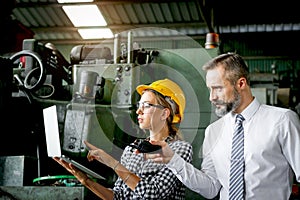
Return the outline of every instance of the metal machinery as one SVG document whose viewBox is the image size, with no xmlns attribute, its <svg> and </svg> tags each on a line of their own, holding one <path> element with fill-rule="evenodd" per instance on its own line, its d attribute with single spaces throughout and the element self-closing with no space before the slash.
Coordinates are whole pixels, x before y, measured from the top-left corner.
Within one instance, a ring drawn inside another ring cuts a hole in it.
<svg viewBox="0 0 300 200">
<path fill-rule="evenodd" d="M 8 145 L 3 145 L 3 158 L 18 155 L 29 155 L 37 166 L 29 177 L 30 181 L 26 181 L 25 185 L 31 185 L 32 178 L 67 173 L 46 155 L 45 142 L 42 119 L 42 109 L 55 104 L 58 110 L 61 136 L 63 141 L 62 148 L 68 154 L 84 162 L 87 151 L 82 141 L 87 140 L 106 151 L 118 159 L 124 147 L 130 142 L 137 138 L 146 137 L 147 133 L 139 129 L 136 121 L 135 104 L 139 98 L 135 90 L 136 86 L 140 84 L 147 84 L 158 79 L 168 78 L 178 83 L 184 90 L 186 97 L 186 106 L 184 119 L 180 126 L 186 140 L 192 143 L 194 150 L 194 164 L 199 167 L 201 160 L 200 150 L 206 126 L 217 118 L 212 113 L 201 65 L 217 54 L 218 49 L 205 49 L 192 39 L 177 33 L 169 42 L 171 45 L 161 46 L 163 40 L 156 42 L 135 41 L 135 36 L 140 30 L 134 30 L 115 35 L 113 46 L 113 54 L 105 44 L 93 45 L 79 45 L 74 47 L 70 54 L 70 62 L 66 61 L 56 48 L 50 44 L 42 45 L 33 40 L 25 40 L 23 44 L 23 51 L 16 53 L 6 60 L 9 66 L 13 66 L 13 82 L 17 89 L 12 87 L 13 98 L 19 98 L 28 99 L 26 115 L 31 116 L 26 131 L 21 138 L 25 140 L 14 148 L 20 147 L 19 151 L 10 152 L 7 147 L 16 143 L 11 141 Z M 97 163 L 89 166 L 108 179 L 104 184 L 111 185 L 115 179 L 114 173 L 109 169 Z M 28 145 L 32 147 L 30 152 L 23 151 Z M 23 144 L 28 135 L 33 140 Z M 4 111 L 8 112 L 5 106 L 2 106 Z M 21 130 L 16 129 L 14 133 Z"/>
<path fill-rule="evenodd" d="M 256 57 L 250 57 L 246 58 L 246 62 L 250 66 L 250 72 L 251 88 L 254 95 L 263 103 L 280 107 L 288 108 L 295 111 L 300 117 L 300 89 L 299 85 L 300 77 L 300 71 L 298 61 L 297 59 L 293 58 L 293 56 L 289 57 L 281 57 L 267 56 L 262 58 Z"/>
</svg>

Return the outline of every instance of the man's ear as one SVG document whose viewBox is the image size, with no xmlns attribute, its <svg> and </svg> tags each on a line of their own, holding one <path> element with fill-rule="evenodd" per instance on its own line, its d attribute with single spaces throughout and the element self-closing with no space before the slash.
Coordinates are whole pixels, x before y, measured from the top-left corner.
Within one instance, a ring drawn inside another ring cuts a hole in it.
<svg viewBox="0 0 300 200">
<path fill-rule="evenodd" d="M 243 88 L 247 85 L 247 81 L 246 78 L 242 77 L 240 79 L 239 78 L 237 83 L 239 88 Z"/>
</svg>

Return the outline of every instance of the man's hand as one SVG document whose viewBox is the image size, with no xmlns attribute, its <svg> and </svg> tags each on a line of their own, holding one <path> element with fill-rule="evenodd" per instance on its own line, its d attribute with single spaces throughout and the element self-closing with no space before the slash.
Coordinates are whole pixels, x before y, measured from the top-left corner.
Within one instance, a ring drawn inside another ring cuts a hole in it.
<svg viewBox="0 0 300 200">
<path fill-rule="evenodd" d="M 168 143 L 167 143 L 164 141 L 156 141 L 150 140 L 150 143 L 154 145 L 158 145 L 162 147 L 161 151 L 162 152 L 158 153 L 145 154 L 145 159 L 149 159 L 153 161 L 154 162 L 158 163 L 162 163 L 167 164 L 172 158 L 174 154 L 173 150 L 169 147 Z"/>
</svg>

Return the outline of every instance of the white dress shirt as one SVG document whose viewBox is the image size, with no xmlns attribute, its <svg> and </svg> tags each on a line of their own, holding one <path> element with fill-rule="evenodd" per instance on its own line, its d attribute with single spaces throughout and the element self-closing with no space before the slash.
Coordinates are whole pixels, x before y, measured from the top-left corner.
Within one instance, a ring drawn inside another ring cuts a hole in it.
<svg viewBox="0 0 300 200">
<path fill-rule="evenodd" d="M 298 115 L 291 110 L 262 104 L 261 105 L 255 98 L 252 103 L 241 113 L 245 119 L 243 123 L 244 129 L 245 185 L 246 194 L 245 199 L 262 200 L 270 199 L 275 200 L 288 200 L 290 196 L 293 182 L 294 174 L 297 182 L 300 182 L 300 123 Z M 205 137 L 202 148 L 203 158 L 201 166 L 201 170 L 194 168 L 191 164 L 186 162 L 176 154 L 167 165 L 186 186 L 206 198 L 214 198 L 220 191 L 220 199 L 228 199 L 230 159 L 231 146 L 235 115 L 230 113 L 216 121 L 207 127 L 205 133 Z"/>
</svg>

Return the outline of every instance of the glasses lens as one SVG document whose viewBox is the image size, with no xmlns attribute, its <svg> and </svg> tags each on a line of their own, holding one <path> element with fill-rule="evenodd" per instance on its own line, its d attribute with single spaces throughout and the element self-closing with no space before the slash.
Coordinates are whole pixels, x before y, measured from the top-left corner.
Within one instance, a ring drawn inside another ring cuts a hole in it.
<svg viewBox="0 0 300 200">
<path fill-rule="evenodd" d="M 136 105 L 138 109 L 144 109 L 146 107 L 146 103 L 144 102 L 138 102 L 137 105 Z"/>
<path fill-rule="evenodd" d="M 148 102 L 138 102 L 136 105 L 137 108 L 140 109 L 151 108 L 149 107 L 153 104 L 149 104 Z"/>
<path fill-rule="evenodd" d="M 147 103 L 148 102 L 143 102 L 143 108 L 150 108 L 151 104 Z"/>
<path fill-rule="evenodd" d="M 151 107 L 152 105 L 154 107 L 163 109 L 165 107 L 163 106 L 158 104 L 158 105 L 153 104 L 146 102 L 138 102 L 136 105 L 137 109 L 145 109 L 146 108 L 147 109 Z"/>
</svg>

